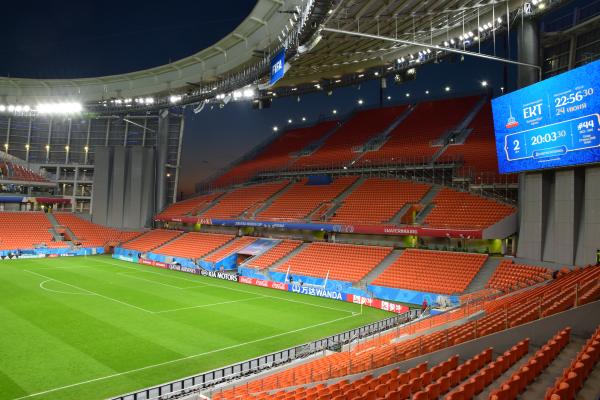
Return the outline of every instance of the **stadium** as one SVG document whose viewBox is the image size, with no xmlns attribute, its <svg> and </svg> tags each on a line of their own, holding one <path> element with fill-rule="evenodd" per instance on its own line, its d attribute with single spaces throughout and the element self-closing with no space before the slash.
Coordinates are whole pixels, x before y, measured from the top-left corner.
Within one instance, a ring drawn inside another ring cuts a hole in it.
<svg viewBox="0 0 600 400">
<path fill-rule="evenodd" d="M 339 400 L 600 399 L 600 20 L 600 0 L 247 0 L 216 3 L 201 2 L 153 8 L 141 2 L 88 5 L 67 1 L 34 10 L 23 4 L 7 6 L 0 74 L 0 400 Z"/>
</svg>

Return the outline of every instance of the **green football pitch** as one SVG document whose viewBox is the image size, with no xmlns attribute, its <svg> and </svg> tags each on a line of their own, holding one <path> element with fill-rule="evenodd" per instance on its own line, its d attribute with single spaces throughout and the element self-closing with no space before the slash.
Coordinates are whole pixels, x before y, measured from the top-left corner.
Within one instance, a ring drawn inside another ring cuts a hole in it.
<svg viewBox="0 0 600 400">
<path fill-rule="evenodd" d="M 362 309 L 354 304 L 241 284 L 119 261 L 106 256 L 12 260 L 0 262 L 0 400 L 32 399 L 59 400 L 73 399 L 82 400 L 102 399 L 166 382 L 259 356 L 363 325 L 390 316 L 387 312 L 370 308 Z"/>
</svg>

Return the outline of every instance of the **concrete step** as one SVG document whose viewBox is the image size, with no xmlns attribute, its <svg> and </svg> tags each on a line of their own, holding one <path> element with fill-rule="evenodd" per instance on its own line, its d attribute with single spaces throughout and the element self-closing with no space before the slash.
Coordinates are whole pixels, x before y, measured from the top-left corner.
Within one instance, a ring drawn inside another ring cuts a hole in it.
<svg viewBox="0 0 600 400">
<path fill-rule="evenodd" d="M 295 182 L 291 181 L 289 181 L 289 183 L 284 187 L 274 194 L 268 199 L 257 209 L 250 215 L 245 217 L 252 219 L 255 219 L 257 215 L 258 215 L 266 209 L 276 200 L 288 191 L 289 191 L 291 187 L 293 187 Z"/>
<path fill-rule="evenodd" d="M 291 158 L 296 158 L 310 155 L 317 151 L 335 132 L 343 126 L 343 123 L 338 123 L 333 129 L 326 133 L 326 134 L 316 141 L 311 143 L 303 149 L 294 154 L 290 154 Z"/>
<path fill-rule="evenodd" d="M 488 257 L 488 258 L 482 267 L 471 282 L 465 291 L 465 294 L 477 292 L 478 291 L 484 289 L 489 280 L 503 259 L 502 257 Z"/>
<path fill-rule="evenodd" d="M 276 270 L 279 266 L 284 265 L 290 259 L 298 253 L 306 248 L 310 243 L 304 243 L 295 249 L 290 253 L 269 267 L 267 268 L 267 272 Z"/>
<path fill-rule="evenodd" d="M 402 218 L 413 205 L 413 204 L 406 203 L 389 221 L 389 223 L 393 225 L 399 225 L 401 224 L 401 220 Z"/>
<path fill-rule="evenodd" d="M 322 220 L 325 221 L 331 217 L 339 207 L 343 206 L 343 201 L 358 187 L 365 181 L 366 177 L 360 177 L 356 181 L 330 202 L 332 203 L 331 207 L 327 210 L 323 216 Z M 307 221 L 311 221 L 313 215 L 319 210 L 320 204 L 306 219 Z"/>
<path fill-rule="evenodd" d="M 60 242 L 64 241 L 64 239 L 62 235 L 57 232 L 54 228 L 49 228 L 48 230 L 52 236 L 55 242 Z"/>
<path fill-rule="evenodd" d="M 150 251 L 154 251 L 159 249 L 166 245 L 171 243 L 176 240 L 184 234 L 186 232 L 180 232 L 177 236 L 171 239 L 157 247 L 154 248 Z"/>
<path fill-rule="evenodd" d="M 415 223 L 418 224 L 422 224 L 425 219 L 430 212 L 432 211 L 435 206 L 434 204 L 430 203 L 429 203 L 416 215 L 415 219 Z"/>
<path fill-rule="evenodd" d="M 53 235 L 56 234 L 60 237 L 60 241 L 64 241 L 64 239 L 60 236 L 56 230 L 58 228 L 59 228 L 65 232 L 71 240 L 72 241 L 79 241 L 79 240 L 73 232 L 67 227 L 59 224 L 55 217 L 52 213 L 47 213 L 45 214 L 47 218 L 51 223 L 53 227 L 54 232 Z M 57 240 L 56 238 L 55 236 L 55 240 Z"/>
<path fill-rule="evenodd" d="M 201 215 L 212 208 L 212 207 L 216 205 L 220 200 L 227 192 L 223 192 L 217 197 L 203 207 L 199 208 L 195 213 L 196 216 Z"/>
<path fill-rule="evenodd" d="M 394 250 L 387 256 L 383 259 L 381 263 L 372 270 L 362 279 L 354 285 L 356 288 L 363 289 L 374 280 L 394 262 L 399 258 L 403 251 L 404 250 Z"/>
<path fill-rule="evenodd" d="M 568 367 L 585 342 L 583 339 L 577 337 L 571 336 L 571 342 L 563 349 L 552 363 L 530 384 L 527 387 L 520 397 L 520 399 L 527 400 L 533 400 L 544 399 L 547 389 L 554 385 L 556 378 L 562 375 L 564 369 Z"/>
<path fill-rule="evenodd" d="M 597 363 L 595 367 L 592 371 L 588 377 L 582 388 L 578 393 L 575 400 L 600 399 L 600 363 Z"/>
<path fill-rule="evenodd" d="M 529 348 L 529 353 L 525 355 L 503 374 L 484 389 L 484 391 L 478 395 L 474 397 L 474 400 L 488 400 L 490 393 L 498 388 L 503 383 L 509 378 L 524 365 L 528 362 L 529 357 L 537 351 L 537 349 L 530 345 Z M 494 352 L 492 361 L 501 354 Z"/>
<path fill-rule="evenodd" d="M 410 115 L 415 108 L 415 105 L 410 105 L 406 111 L 400 115 L 382 132 L 373 137 L 367 142 L 363 145 L 359 146 L 353 150 L 361 154 L 357 159 L 361 157 L 363 153 L 370 151 L 376 151 L 380 149 L 387 141 L 389 139 L 389 135 Z"/>
</svg>

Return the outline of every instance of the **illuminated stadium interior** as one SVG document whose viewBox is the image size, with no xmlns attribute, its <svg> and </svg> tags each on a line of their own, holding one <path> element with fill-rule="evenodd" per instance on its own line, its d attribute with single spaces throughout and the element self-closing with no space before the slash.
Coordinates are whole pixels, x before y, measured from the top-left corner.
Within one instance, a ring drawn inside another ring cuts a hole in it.
<svg viewBox="0 0 600 400">
<path fill-rule="evenodd" d="M 140 2 L 79 5 L 71 1 L 28 11 L 23 4 L 6 5 L 10 19 L 0 30 L 7 43 L 0 64 L 0 400 L 288 400 L 341 400 L 600 399 L 600 14 L 600 0 L 271 0 L 187 3 L 164 10 Z"/>
</svg>

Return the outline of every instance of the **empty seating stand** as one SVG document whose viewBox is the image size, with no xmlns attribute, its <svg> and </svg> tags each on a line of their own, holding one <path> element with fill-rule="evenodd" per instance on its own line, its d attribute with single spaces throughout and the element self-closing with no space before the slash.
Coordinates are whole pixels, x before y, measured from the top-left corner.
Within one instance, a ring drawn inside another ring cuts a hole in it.
<svg viewBox="0 0 600 400">
<path fill-rule="evenodd" d="M 235 219 L 242 216 L 244 212 L 257 204 L 265 201 L 289 184 L 288 180 L 246 186 L 234 189 L 221 197 L 216 204 L 200 215 L 205 218 L 212 218 Z"/>
<path fill-rule="evenodd" d="M 247 262 L 244 266 L 257 269 L 263 269 L 269 267 L 289 254 L 301 245 L 303 241 L 293 240 L 283 240 L 273 247 L 262 254 L 252 258 L 251 260 Z"/>
<path fill-rule="evenodd" d="M 357 152 L 359 147 L 366 144 L 372 137 L 384 132 L 386 128 L 406 110 L 406 106 L 393 107 L 358 111 L 337 130 L 312 154 L 308 156 L 298 158 L 292 165 L 293 168 L 301 168 L 312 169 L 322 167 L 341 167 L 351 163 L 355 159 L 359 157 L 361 153 Z"/>
<path fill-rule="evenodd" d="M 255 241 L 257 238 L 253 237 L 245 236 L 236 239 L 230 243 L 215 251 L 203 259 L 206 261 L 213 262 L 217 262 L 234 253 L 246 247 Z"/>
<path fill-rule="evenodd" d="M 39 174 L 34 172 L 30 169 L 19 164 L 11 162 L 5 161 L 0 161 L 0 179 L 17 181 L 34 182 L 49 182 L 48 180 Z"/>
<path fill-rule="evenodd" d="M 156 253 L 169 256 L 193 259 L 198 259 L 219 248 L 235 238 L 233 235 L 216 234 L 209 233 L 189 232 L 191 233 L 186 233 L 174 240 L 155 250 Z"/>
<path fill-rule="evenodd" d="M 364 246 L 315 242 L 310 244 L 277 268 L 278 271 L 284 272 L 288 271 L 292 274 L 324 278 L 352 282 L 357 282 L 365 276 L 374 268 L 381 263 L 386 256 L 391 253 L 392 248 L 386 247 Z"/>
<path fill-rule="evenodd" d="M 156 216 L 157 219 L 164 218 L 180 217 L 187 215 L 194 215 L 198 211 L 211 203 L 214 199 L 220 195 L 220 193 L 210 193 L 212 194 L 203 195 L 181 201 L 170 205 Z"/>
<path fill-rule="evenodd" d="M 499 222 L 506 217 L 517 212 L 514 207 L 465 192 L 460 192 L 452 189 L 444 188 L 437 193 L 432 202 L 435 206 L 429 214 L 425 217 L 424 225 L 432 227 L 451 228 L 472 228 L 484 229 Z"/>
<path fill-rule="evenodd" d="M 223 187 L 238 183 L 245 182 L 258 173 L 285 169 L 291 163 L 295 160 L 295 155 L 313 142 L 318 140 L 337 126 L 339 122 L 336 119 L 319 123 L 313 126 L 294 129 L 285 132 L 271 143 L 254 158 L 250 160 L 243 162 L 221 176 L 211 184 L 215 187 Z"/>
<path fill-rule="evenodd" d="M 142 253 L 151 251 L 182 234 L 182 231 L 157 229 L 147 232 L 136 238 L 127 242 L 121 246 L 125 249 L 138 251 Z"/>
<path fill-rule="evenodd" d="M 256 220 L 264 220 L 287 221 L 302 220 L 323 203 L 329 202 L 338 196 L 358 179 L 356 176 L 336 178 L 332 183 L 325 185 L 313 185 L 309 184 L 308 180 L 304 179 L 296 183 L 288 190 L 274 201 L 270 206 L 256 216 Z"/>
<path fill-rule="evenodd" d="M 429 163 L 433 156 L 441 147 L 432 146 L 431 142 L 442 137 L 445 132 L 456 127 L 468 114 L 478 101 L 479 97 L 467 97 L 465 98 L 444 100 L 420 103 L 407 117 L 404 121 L 391 132 L 388 139 L 382 147 L 375 151 L 367 152 L 357 161 L 357 165 L 366 166 L 371 165 Z"/>
<path fill-rule="evenodd" d="M 406 181 L 401 181 L 396 179 L 374 178 L 368 178 L 356 188 L 346 197 L 341 205 L 329 219 L 330 222 L 338 223 L 361 224 L 377 224 L 389 222 L 407 203 L 418 203 L 431 187 L 431 185 Z"/>
<path fill-rule="evenodd" d="M 74 214 L 70 213 L 57 212 L 53 214 L 59 224 L 68 228 L 76 237 L 83 247 L 102 247 L 109 244 L 114 245 L 131 240 L 141 234 L 141 232 L 129 231 L 124 231 L 99 225 L 83 219 Z"/>
<path fill-rule="evenodd" d="M 433 251 L 425 250 L 407 249 L 380 275 L 371 283 L 374 285 L 407 289 L 411 290 L 444 294 L 460 293 L 464 291 L 486 261 L 488 255 L 478 254 Z"/>
<path fill-rule="evenodd" d="M 486 286 L 489 288 L 496 289 L 506 292 L 512 291 L 546 281 L 552 277 L 551 272 L 548 268 L 536 266 L 520 264 L 516 264 L 511 260 L 503 260 L 498 266 L 491 278 Z"/>
<path fill-rule="evenodd" d="M 49 247 L 67 247 L 67 245 L 59 242 L 53 242 L 53 237 L 49 230 L 53 226 L 44 213 L 40 212 L 0 212 L 0 250 L 8 250 L 31 249 L 37 247 L 38 245 L 45 244 Z"/>
</svg>

